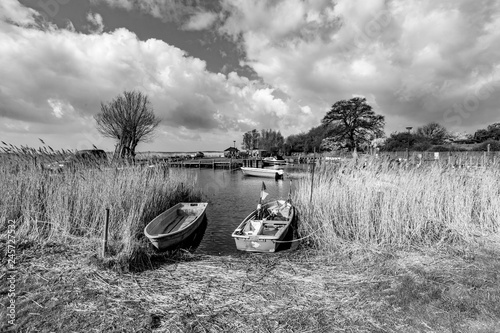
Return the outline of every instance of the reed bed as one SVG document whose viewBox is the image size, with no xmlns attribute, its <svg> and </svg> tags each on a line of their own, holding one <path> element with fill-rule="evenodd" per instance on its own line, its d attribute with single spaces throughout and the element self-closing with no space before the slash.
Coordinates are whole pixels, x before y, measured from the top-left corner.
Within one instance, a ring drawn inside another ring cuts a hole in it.
<svg viewBox="0 0 500 333">
<path fill-rule="evenodd" d="M 469 244 L 498 234 L 500 219 L 500 169 L 495 165 L 476 168 L 454 168 L 439 165 L 421 166 L 397 165 L 370 160 L 362 162 L 356 161 L 341 165 L 324 164 L 316 167 L 311 201 L 311 176 L 299 180 L 293 199 L 300 213 L 299 233 L 314 247 L 328 252 L 337 250 L 348 243 L 374 247 L 385 246 L 408 248 L 415 246 L 458 243 Z"/>
<path fill-rule="evenodd" d="M 146 264 L 151 254 L 143 234 L 143 229 L 146 223 L 161 212 L 180 201 L 199 199 L 200 195 L 195 189 L 194 184 L 196 180 L 181 172 L 170 173 L 168 169 L 112 164 L 101 167 L 76 166 L 57 172 L 51 172 L 40 167 L 41 163 L 67 156 L 67 152 L 47 152 L 43 154 L 28 148 L 15 148 L 1 157 L 0 168 L 0 230 L 6 230 L 8 220 L 16 220 L 16 232 L 18 240 L 39 243 L 49 242 L 68 243 L 76 243 L 80 246 L 89 246 L 98 254 L 103 233 L 106 209 L 110 209 L 109 230 L 109 261 L 126 266 L 139 268 Z"/>
</svg>

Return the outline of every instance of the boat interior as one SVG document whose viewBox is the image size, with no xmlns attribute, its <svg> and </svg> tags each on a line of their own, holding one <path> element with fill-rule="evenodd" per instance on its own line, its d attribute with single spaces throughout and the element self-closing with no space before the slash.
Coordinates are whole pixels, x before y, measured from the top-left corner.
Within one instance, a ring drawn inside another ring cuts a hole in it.
<svg viewBox="0 0 500 333">
<path fill-rule="evenodd" d="M 247 236 L 253 236 L 260 235 L 273 236 L 277 234 L 284 227 L 290 222 L 288 220 L 290 215 L 292 207 L 287 204 L 282 205 L 278 205 L 270 207 L 264 210 L 263 217 L 262 219 L 255 219 L 255 216 L 246 223 L 241 233 Z"/>
<path fill-rule="evenodd" d="M 148 231 L 152 234 L 158 234 L 158 235 L 171 233 L 184 228 L 194 221 L 200 213 L 200 209 L 178 209 L 175 211 L 176 215 L 172 217 L 173 221 L 167 224 L 159 223 Z"/>
<path fill-rule="evenodd" d="M 245 226 L 242 231 L 242 234 L 248 236 L 264 235 L 273 236 L 279 232 L 281 228 L 285 227 L 289 223 L 285 221 L 273 221 L 273 222 L 265 220 L 250 220 Z"/>
</svg>

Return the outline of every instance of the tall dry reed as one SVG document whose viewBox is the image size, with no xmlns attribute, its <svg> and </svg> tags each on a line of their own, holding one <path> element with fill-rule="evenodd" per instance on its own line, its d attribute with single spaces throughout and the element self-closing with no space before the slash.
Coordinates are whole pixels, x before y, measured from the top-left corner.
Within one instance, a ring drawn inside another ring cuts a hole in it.
<svg viewBox="0 0 500 333">
<path fill-rule="evenodd" d="M 111 164 L 99 167 L 75 166 L 59 172 L 51 172 L 40 167 L 40 161 L 47 161 L 59 158 L 68 153 L 39 154 L 28 149 L 23 151 L 18 148 L 0 156 L 0 228 L 5 231 L 8 219 L 16 221 L 16 232 L 19 240 L 39 242 L 53 241 L 62 242 L 79 242 L 93 245 L 96 252 L 102 237 L 106 209 L 110 209 L 109 237 L 110 251 L 117 257 L 126 262 L 132 260 L 144 253 L 147 246 L 143 234 L 144 225 L 161 212 L 180 201 L 200 200 L 200 196 L 194 187 L 195 179 L 182 172 L 171 172 L 167 169 L 117 165 Z"/>
<path fill-rule="evenodd" d="M 399 166 L 373 160 L 360 163 L 352 162 L 340 165 L 324 164 L 315 169 L 312 201 L 310 201 L 311 187 L 311 176 L 299 180 L 293 199 L 297 206 L 300 214 L 299 233 L 318 248 L 327 251 L 335 251 L 347 243 L 371 246 L 389 245 L 399 247 L 430 245 L 442 242 L 471 242 L 478 237 L 498 233 L 500 224 L 500 169 L 496 166 L 470 169 L 464 168 L 455 169 L 437 165 L 414 167 Z"/>
</svg>

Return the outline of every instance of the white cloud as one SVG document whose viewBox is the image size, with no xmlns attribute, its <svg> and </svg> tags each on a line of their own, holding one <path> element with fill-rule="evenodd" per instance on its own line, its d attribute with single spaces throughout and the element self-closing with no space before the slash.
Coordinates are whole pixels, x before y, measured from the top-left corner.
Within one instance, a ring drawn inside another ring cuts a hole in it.
<svg viewBox="0 0 500 333">
<path fill-rule="evenodd" d="M 487 0 L 400 1 L 322 0 L 251 1 L 241 0 L 221 0 L 219 12 L 199 1 L 125 0 L 91 0 L 128 10 L 138 10 L 190 30 L 214 29 L 238 42 L 245 53 L 240 65 L 249 65 L 262 80 L 251 80 L 232 72 L 225 74 L 207 72 L 205 61 L 187 55 L 183 50 L 155 39 L 143 41 L 126 28 L 104 33 L 104 23 L 100 14 L 88 14 L 96 33 L 89 35 L 77 33 L 73 30 L 35 29 L 37 13 L 12 0 L 2 0 L 0 6 L 0 61 L 9 66 L 0 66 L 0 118 L 15 127 L 0 127 L 11 135 L 25 128 L 42 133 L 69 131 L 94 133 L 92 115 L 99 111 L 100 101 L 108 101 L 124 90 L 139 89 L 148 93 L 159 116 L 163 118 L 161 139 L 178 137 L 176 143 L 188 143 L 188 131 L 198 130 L 200 143 L 214 143 L 220 135 L 241 138 L 241 132 L 255 128 L 278 128 L 285 135 L 307 130 L 318 124 L 331 105 L 337 100 L 351 98 L 354 94 L 366 96 L 378 112 L 386 116 L 388 134 L 409 125 L 417 126 L 433 121 L 440 122 L 451 130 L 472 130 L 498 120 L 500 70 L 497 60 L 500 56 L 500 3 Z"/>
<path fill-rule="evenodd" d="M 0 2 L 0 21 L 6 21 L 11 22 L 22 25 L 35 25 L 35 18 L 37 14 L 35 10 L 28 8 L 22 5 L 17 1 L 13 0 L 4 0 Z"/>
<path fill-rule="evenodd" d="M 474 88 L 478 81 L 494 81 L 491 76 L 499 78 L 495 65 L 500 53 L 500 3 L 485 0 L 478 3 L 468 0 L 434 2 L 429 0 L 399 2 L 350 0 L 328 1 L 226 1 L 222 5 L 229 15 L 219 31 L 239 41 L 246 54 L 246 61 L 265 82 L 310 106 L 312 114 L 318 121 L 323 117 L 328 107 L 337 100 L 350 98 L 354 93 L 373 97 L 379 111 L 386 116 L 388 133 L 400 129 L 402 121 L 419 125 L 436 120 L 449 128 L 460 127 L 473 131 L 479 126 L 498 121 L 496 107 L 500 102 L 500 94 L 491 93 L 493 84 L 482 90 L 481 99 Z M 459 111 L 449 111 L 455 105 L 472 104 L 471 98 L 477 103 L 464 117 Z M 480 71 L 479 77 L 471 74 Z"/>
<path fill-rule="evenodd" d="M 186 30 L 202 30 L 210 28 L 215 22 L 219 16 L 215 13 L 211 12 L 199 12 L 190 17 L 188 22 L 183 25 L 183 29 Z"/>
<path fill-rule="evenodd" d="M 190 131 L 196 131 L 200 137 L 199 145 L 216 144 L 216 137 L 227 136 L 239 140 L 242 132 L 255 128 L 272 128 L 281 129 L 283 133 L 295 130 L 297 118 L 289 118 L 290 113 L 303 114 L 297 106 L 290 105 L 273 95 L 271 89 L 257 81 L 253 81 L 232 72 L 227 75 L 208 72 L 204 61 L 189 56 L 183 51 L 160 40 L 152 39 L 141 42 L 133 32 L 123 28 L 98 34 L 84 34 L 69 30 L 24 28 L 0 21 L 0 60 L 9 66 L 0 66 L 0 117 L 3 122 L 23 124 L 15 128 L 28 128 L 43 138 L 63 134 L 66 140 L 59 140 L 54 144 L 69 148 L 87 145 L 91 142 L 111 143 L 96 134 L 93 115 L 100 111 L 100 102 L 106 103 L 125 90 L 141 90 L 150 97 L 156 114 L 163 119 L 160 133 L 164 132 L 170 135 L 159 134 L 156 139 L 163 149 L 175 149 L 166 139 Z M 101 26 L 102 20 L 99 14 L 91 14 L 88 19 Z M 8 138 L 15 138 L 16 132 L 11 128 Z M 21 142 L 20 136 L 26 132 L 17 132 L 18 138 Z"/>
<path fill-rule="evenodd" d="M 104 31 L 104 25 L 103 20 L 101 15 L 97 13 L 92 14 L 94 13 L 89 12 L 86 17 L 87 19 L 92 25 L 89 30 L 93 33 L 100 34 Z"/>
</svg>

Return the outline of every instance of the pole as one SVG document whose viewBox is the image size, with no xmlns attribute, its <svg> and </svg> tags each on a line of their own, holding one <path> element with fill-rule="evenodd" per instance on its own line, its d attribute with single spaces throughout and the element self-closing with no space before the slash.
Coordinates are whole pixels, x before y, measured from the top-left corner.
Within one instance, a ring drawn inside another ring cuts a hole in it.
<svg viewBox="0 0 500 333">
<path fill-rule="evenodd" d="M 406 127 L 406 128 L 408 132 L 408 141 L 407 156 L 407 165 L 409 162 L 409 158 L 410 142 L 410 137 L 411 133 L 410 132 L 412 128 L 413 127 Z"/>
<path fill-rule="evenodd" d="M 312 168 L 311 183 L 310 201 L 311 202 L 312 202 L 313 194 L 314 175 L 315 167 L 315 163 L 316 151 L 314 147 L 313 162 Z"/>
<path fill-rule="evenodd" d="M 106 209 L 105 221 L 103 238 L 102 249 L 102 257 L 105 257 L 105 255 L 107 251 L 108 236 L 109 220 L 110 210 L 111 209 L 107 208 Z"/>
</svg>

